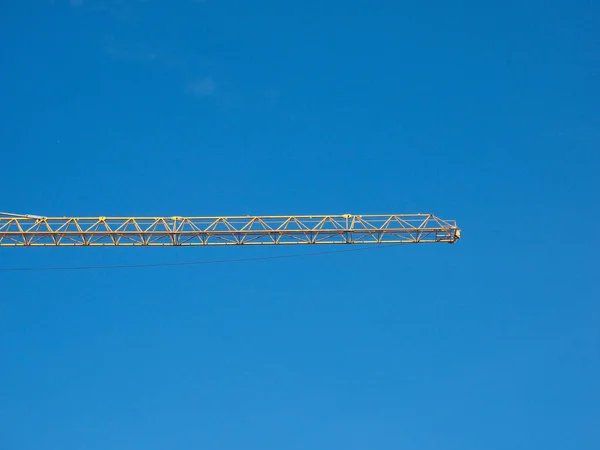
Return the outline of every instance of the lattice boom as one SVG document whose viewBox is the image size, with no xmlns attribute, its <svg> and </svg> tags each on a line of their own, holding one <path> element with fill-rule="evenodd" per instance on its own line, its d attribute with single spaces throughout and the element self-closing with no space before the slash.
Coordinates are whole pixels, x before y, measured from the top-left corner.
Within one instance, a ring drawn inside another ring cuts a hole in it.
<svg viewBox="0 0 600 450">
<path fill-rule="evenodd" d="M 0 217 L 0 246 L 183 246 L 230 245 L 320 244 L 417 243 L 455 243 L 461 236 L 455 221 L 442 220 L 431 214 L 357 215 L 346 214 L 329 216 L 245 216 L 223 217 L 63 217 Z"/>
</svg>

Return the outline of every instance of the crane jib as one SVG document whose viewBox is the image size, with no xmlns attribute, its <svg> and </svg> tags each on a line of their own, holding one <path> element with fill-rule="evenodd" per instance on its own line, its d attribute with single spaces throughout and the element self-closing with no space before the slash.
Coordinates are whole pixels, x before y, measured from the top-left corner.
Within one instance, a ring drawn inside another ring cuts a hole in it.
<svg viewBox="0 0 600 450">
<path fill-rule="evenodd" d="M 185 246 L 240 245 L 317 244 L 437 243 L 453 243 L 459 240 L 461 232 L 455 221 L 443 220 L 432 214 L 350 215 L 253 216 L 195 217 L 172 216 L 168 217 L 49 217 L 0 213 L 0 246 Z"/>
</svg>

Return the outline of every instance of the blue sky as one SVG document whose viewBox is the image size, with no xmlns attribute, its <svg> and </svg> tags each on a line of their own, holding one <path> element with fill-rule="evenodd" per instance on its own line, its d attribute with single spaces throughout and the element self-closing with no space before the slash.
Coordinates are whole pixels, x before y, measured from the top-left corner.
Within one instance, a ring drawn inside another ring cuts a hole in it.
<svg viewBox="0 0 600 450">
<path fill-rule="evenodd" d="M 589 1 L 474 2 L 240 1 L 31 0 L 4 2 L 0 16 L 0 132 L 3 191 L 0 210 L 53 216 L 395 213 L 427 212 L 458 221 L 464 237 L 457 245 L 408 246 L 302 258 L 213 265 L 76 272 L 0 272 L 0 449 L 17 449 L 314 449 L 596 449 L 600 444 L 599 286 L 597 269 L 598 235 L 591 227 L 598 221 L 599 63 L 598 6 Z M 302 253 L 313 248 L 1 249 L 0 268 L 195 261 Z"/>
</svg>

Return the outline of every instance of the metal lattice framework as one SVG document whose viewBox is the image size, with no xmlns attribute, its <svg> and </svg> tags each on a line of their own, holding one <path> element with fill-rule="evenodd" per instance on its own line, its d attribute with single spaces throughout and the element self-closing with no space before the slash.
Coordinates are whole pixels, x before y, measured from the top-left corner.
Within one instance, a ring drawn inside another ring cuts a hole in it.
<svg viewBox="0 0 600 450">
<path fill-rule="evenodd" d="M 182 246 L 239 245 L 310 244 L 430 243 L 454 243 L 461 237 L 455 221 L 442 220 L 431 214 L 356 215 L 272 216 L 194 217 L 49 217 L 6 215 L 0 218 L 0 246 Z"/>
</svg>

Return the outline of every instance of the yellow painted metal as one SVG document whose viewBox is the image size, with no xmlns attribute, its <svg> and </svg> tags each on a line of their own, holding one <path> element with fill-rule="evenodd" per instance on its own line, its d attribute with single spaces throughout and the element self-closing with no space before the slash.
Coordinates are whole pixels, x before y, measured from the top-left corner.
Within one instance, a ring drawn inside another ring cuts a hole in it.
<svg viewBox="0 0 600 450">
<path fill-rule="evenodd" d="M 268 216 L 188 217 L 56 217 L 18 216 L 0 217 L 0 246 L 186 246 L 314 244 L 440 243 L 455 243 L 461 236 L 455 221 L 443 220 L 431 214 L 350 215 Z"/>
</svg>

